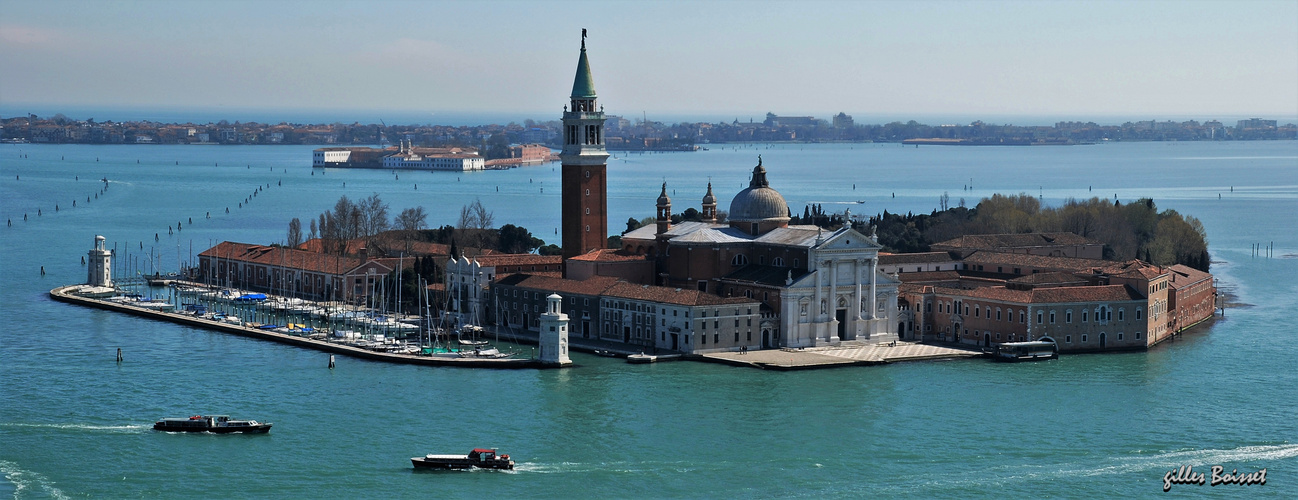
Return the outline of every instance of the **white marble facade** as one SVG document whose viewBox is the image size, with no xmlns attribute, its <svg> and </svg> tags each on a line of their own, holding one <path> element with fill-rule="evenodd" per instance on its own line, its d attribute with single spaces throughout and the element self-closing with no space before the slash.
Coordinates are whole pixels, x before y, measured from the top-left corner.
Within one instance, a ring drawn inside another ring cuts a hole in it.
<svg viewBox="0 0 1298 500">
<path fill-rule="evenodd" d="M 878 268 L 878 253 L 881 247 L 869 238 L 849 228 L 843 228 L 820 241 L 810 248 L 809 274 L 787 284 L 781 296 L 781 347 L 806 347 L 835 344 L 844 341 L 885 342 L 897 339 L 897 288 L 899 281 L 880 272 Z"/>
</svg>

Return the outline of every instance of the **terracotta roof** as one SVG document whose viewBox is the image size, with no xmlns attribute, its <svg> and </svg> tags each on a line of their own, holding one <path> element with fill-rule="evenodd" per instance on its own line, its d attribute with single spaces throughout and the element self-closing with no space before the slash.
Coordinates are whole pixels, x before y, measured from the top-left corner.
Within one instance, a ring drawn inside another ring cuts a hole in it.
<svg viewBox="0 0 1298 500">
<path fill-rule="evenodd" d="M 511 286 L 561 294 L 572 294 L 592 296 L 598 296 L 619 280 L 615 277 L 595 276 L 585 280 L 574 280 L 523 273 L 515 273 L 501 279 L 496 280 L 496 284 L 502 286 Z"/>
<path fill-rule="evenodd" d="M 739 304 L 756 304 L 758 300 L 742 297 L 723 297 L 696 290 L 635 284 L 623 281 L 619 281 L 603 293 L 601 296 L 688 306 Z"/>
<path fill-rule="evenodd" d="M 1012 283 L 1027 284 L 1046 284 L 1077 283 L 1084 284 L 1088 282 L 1087 278 L 1080 277 L 1072 273 L 1064 272 L 1048 272 L 1044 273 L 1028 274 L 1008 281 Z"/>
<path fill-rule="evenodd" d="M 1105 285 L 1103 286 L 1064 287 L 1041 288 L 1032 290 L 1033 302 L 1042 303 L 1089 302 L 1120 301 L 1142 301 L 1147 300 L 1135 292 L 1132 288 L 1125 285 Z"/>
<path fill-rule="evenodd" d="M 1112 261 L 1064 257 L 1056 257 L 980 250 L 966 257 L 962 262 L 969 264 L 1015 266 L 1032 268 L 1051 269 L 1084 272 L 1108 268 L 1123 263 Z"/>
<path fill-rule="evenodd" d="M 1119 277 L 1143 279 L 1151 280 L 1159 277 L 1167 273 L 1166 269 L 1138 260 L 1131 260 L 1129 261 L 1112 263 L 1112 265 L 1099 269 L 1099 271 Z"/>
<path fill-rule="evenodd" d="M 980 249 L 1053 246 L 1080 245 L 1098 245 L 1102 243 L 1068 232 L 1056 232 L 1052 233 L 989 234 L 977 235 L 966 235 L 932 245 L 956 248 Z"/>
<path fill-rule="evenodd" d="M 1211 280 L 1214 275 L 1180 264 L 1174 264 L 1167 269 L 1172 272 L 1171 286 L 1178 289 L 1194 285 L 1206 280 Z"/>
<path fill-rule="evenodd" d="M 614 249 L 596 249 L 585 254 L 574 257 L 568 260 L 600 262 L 642 261 L 646 260 L 645 256 L 628 252 L 624 250 Z"/>
<path fill-rule="evenodd" d="M 557 265 L 562 264 L 562 256 L 556 255 L 545 256 L 534 254 L 493 254 L 489 255 L 481 255 L 472 258 L 477 260 L 482 267 L 516 266 L 543 265 Z"/>
<path fill-rule="evenodd" d="M 897 254 L 879 253 L 879 264 L 884 265 L 908 264 L 931 263 L 942 263 L 955 261 L 959 260 L 954 258 L 948 252 L 923 252 L 921 253 L 911 253 Z"/>
<path fill-rule="evenodd" d="M 1007 288 L 1003 286 L 983 287 L 971 289 L 962 289 L 938 286 L 934 287 L 936 293 L 959 296 L 1025 304 L 1132 301 L 1144 301 L 1145 299 L 1136 293 L 1134 289 L 1124 285 L 1106 285 L 1102 286 L 1054 287 L 1028 290 L 1019 290 Z"/>
<path fill-rule="evenodd" d="M 328 274 L 341 275 L 365 263 L 363 259 L 353 257 L 333 256 L 286 247 L 278 247 L 232 242 L 226 241 L 202 252 L 198 255 L 221 260 L 226 259 L 239 262 L 263 264 L 269 267 L 281 267 Z"/>
<path fill-rule="evenodd" d="M 920 283 L 940 281 L 956 281 L 960 279 L 960 274 L 953 270 L 951 271 L 934 271 L 926 272 L 898 273 L 898 278 L 905 283 Z"/>
</svg>

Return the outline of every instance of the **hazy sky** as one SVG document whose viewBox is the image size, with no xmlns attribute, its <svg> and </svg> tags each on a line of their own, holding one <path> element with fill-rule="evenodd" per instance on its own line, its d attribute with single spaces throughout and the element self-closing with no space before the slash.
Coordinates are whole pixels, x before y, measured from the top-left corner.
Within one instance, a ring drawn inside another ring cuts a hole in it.
<svg viewBox="0 0 1298 500">
<path fill-rule="evenodd" d="M 6 0 L 0 14 L 0 103 L 10 108 L 22 105 L 213 108 L 290 108 L 522 113 L 557 118 L 571 88 L 582 28 L 589 29 L 588 46 L 597 92 L 610 113 L 704 116 L 779 114 L 827 116 L 840 110 L 859 115 L 1122 116 L 1298 116 L 1298 1 L 1162 2 L 973 1 L 739 2 L 470 2 L 108 1 Z"/>
</svg>

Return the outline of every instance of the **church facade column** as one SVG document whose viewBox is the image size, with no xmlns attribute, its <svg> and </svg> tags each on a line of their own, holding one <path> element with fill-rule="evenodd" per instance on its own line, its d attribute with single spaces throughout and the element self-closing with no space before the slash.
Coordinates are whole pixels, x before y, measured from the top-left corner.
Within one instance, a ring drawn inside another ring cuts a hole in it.
<svg viewBox="0 0 1298 500">
<path fill-rule="evenodd" d="M 837 274 L 838 261 L 831 259 L 828 263 L 830 275 L 828 306 L 829 317 L 828 322 L 829 327 L 826 333 L 826 340 L 830 342 L 834 342 L 842 340 L 838 338 L 837 302 Z"/>
<path fill-rule="evenodd" d="M 816 276 L 810 314 L 811 322 L 811 330 L 809 334 L 813 346 L 815 341 L 819 339 L 821 326 L 823 319 L 821 315 L 821 302 L 823 298 L 823 292 L 822 288 L 824 268 L 820 266 L 820 262 L 816 262 L 817 268 L 815 272 Z"/>
<path fill-rule="evenodd" d="M 869 278 L 870 285 L 869 288 L 869 319 L 877 319 L 877 263 L 878 259 L 877 256 L 870 259 Z"/>
</svg>

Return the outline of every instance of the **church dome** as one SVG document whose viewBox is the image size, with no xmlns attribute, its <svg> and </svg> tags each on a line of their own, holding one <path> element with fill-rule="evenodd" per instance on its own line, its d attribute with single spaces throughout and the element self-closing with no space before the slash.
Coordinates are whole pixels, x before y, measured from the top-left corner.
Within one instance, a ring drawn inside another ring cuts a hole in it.
<svg viewBox="0 0 1298 500">
<path fill-rule="evenodd" d="M 729 219 L 733 221 L 757 221 L 775 219 L 781 219 L 787 221 L 789 217 L 789 211 L 787 203 L 780 193 L 770 187 L 766 179 L 766 172 L 762 165 L 759 156 L 759 163 L 754 169 L 752 179 L 749 187 L 739 192 L 733 199 L 730 206 Z"/>
</svg>

